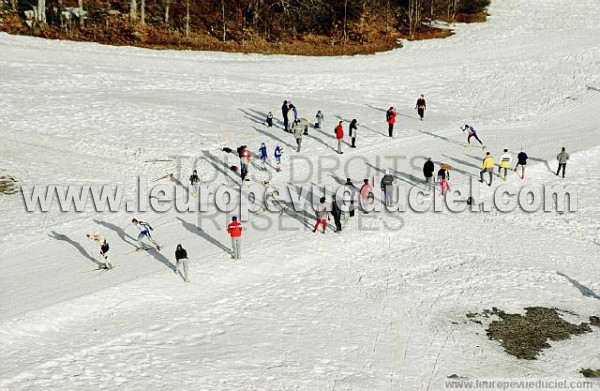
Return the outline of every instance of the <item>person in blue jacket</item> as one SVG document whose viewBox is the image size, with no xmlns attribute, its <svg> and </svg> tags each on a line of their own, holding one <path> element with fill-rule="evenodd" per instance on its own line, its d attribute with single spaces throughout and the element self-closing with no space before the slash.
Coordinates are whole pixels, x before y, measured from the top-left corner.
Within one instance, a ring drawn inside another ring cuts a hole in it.
<svg viewBox="0 0 600 391">
<path fill-rule="evenodd" d="M 263 169 L 266 169 L 266 161 L 268 157 L 267 150 L 265 143 L 261 143 L 261 147 L 259 148 L 260 156 L 261 161 Z"/>
</svg>

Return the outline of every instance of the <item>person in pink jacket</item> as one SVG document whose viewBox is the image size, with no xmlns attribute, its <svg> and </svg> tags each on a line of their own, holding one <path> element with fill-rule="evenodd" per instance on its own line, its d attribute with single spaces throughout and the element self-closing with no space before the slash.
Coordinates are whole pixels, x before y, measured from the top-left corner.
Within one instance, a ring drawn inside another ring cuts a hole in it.
<svg viewBox="0 0 600 391">
<path fill-rule="evenodd" d="M 369 197 L 371 197 L 373 193 L 373 189 L 368 179 L 364 179 L 364 182 L 361 188 L 360 187 L 360 192 L 362 200 L 363 205 L 369 202 Z M 363 206 L 363 213 L 368 213 L 364 208 Z"/>
</svg>

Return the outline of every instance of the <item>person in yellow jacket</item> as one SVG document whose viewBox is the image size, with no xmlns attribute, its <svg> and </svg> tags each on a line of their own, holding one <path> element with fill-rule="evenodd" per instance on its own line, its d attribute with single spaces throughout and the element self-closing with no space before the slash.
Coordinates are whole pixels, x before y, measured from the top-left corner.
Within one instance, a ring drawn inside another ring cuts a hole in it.
<svg viewBox="0 0 600 391">
<path fill-rule="evenodd" d="M 486 155 L 482 162 L 482 169 L 480 172 L 480 182 L 484 182 L 483 178 L 484 174 L 484 173 L 488 172 L 489 174 L 489 181 L 488 186 L 492 186 L 493 170 L 495 163 L 495 161 L 490 152 L 486 152 Z"/>
<path fill-rule="evenodd" d="M 503 179 L 506 180 L 508 169 L 510 168 L 512 161 L 512 157 L 508 150 L 506 148 L 502 151 L 504 152 L 500 159 L 500 161 L 498 169 L 498 176 Z M 504 170 L 504 172 L 502 175 L 502 170 Z"/>
</svg>

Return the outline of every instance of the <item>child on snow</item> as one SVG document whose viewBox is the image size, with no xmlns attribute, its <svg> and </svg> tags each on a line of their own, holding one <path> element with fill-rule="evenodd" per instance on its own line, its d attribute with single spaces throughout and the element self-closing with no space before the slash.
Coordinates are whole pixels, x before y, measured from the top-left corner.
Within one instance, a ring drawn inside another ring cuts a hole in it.
<svg viewBox="0 0 600 391">
<path fill-rule="evenodd" d="M 315 128 L 320 129 L 322 129 L 322 125 L 324 120 L 324 116 L 320 109 L 317 113 L 316 115 L 317 121 L 315 124 Z"/>
<path fill-rule="evenodd" d="M 267 148 L 265 144 L 266 143 L 261 143 L 261 147 L 259 149 L 260 157 L 263 170 L 264 169 L 266 169 L 266 162 L 268 157 L 267 152 Z"/>
<path fill-rule="evenodd" d="M 272 127 L 273 125 L 273 115 L 271 111 L 269 111 L 267 115 L 266 122 L 268 127 Z"/>
</svg>

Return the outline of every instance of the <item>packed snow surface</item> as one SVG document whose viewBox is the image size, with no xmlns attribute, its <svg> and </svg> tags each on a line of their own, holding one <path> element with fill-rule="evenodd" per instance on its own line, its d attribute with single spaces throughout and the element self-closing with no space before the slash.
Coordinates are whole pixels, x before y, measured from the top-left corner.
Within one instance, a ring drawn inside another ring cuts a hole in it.
<svg viewBox="0 0 600 391">
<path fill-rule="evenodd" d="M 147 213 L 137 216 L 152 223 L 154 237 L 165 247 L 159 252 L 133 253 L 137 232 L 128 222 L 135 215 L 124 212 L 26 213 L 21 195 L 0 195 L 0 390 L 440 390 L 449 374 L 467 377 L 579 377 L 579 368 L 600 368 L 599 331 L 552 344 L 533 362 L 508 356 L 497 341 L 488 340 L 484 328 L 464 315 L 493 307 L 516 313 L 529 306 L 546 306 L 571 311 L 564 317 L 578 323 L 600 313 L 600 167 L 600 7 L 597 0 L 493 0 L 487 23 L 455 26 L 456 34 L 448 39 L 405 43 L 404 48 L 377 55 L 328 58 L 161 51 L 0 35 L 0 175 L 14 176 L 21 185 L 134 184 L 138 174 L 156 179 L 174 171 L 172 156 L 196 156 L 207 150 L 216 160 L 200 159 L 196 165 L 202 181 L 231 182 L 218 170 L 226 156 L 218 149 L 246 144 L 255 150 L 265 141 L 271 153 L 277 142 L 285 148 L 283 168 L 270 182 L 287 184 L 294 139 L 280 129 L 281 103 L 289 98 L 311 122 L 318 108 L 325 113 L 325 127 L 304 138 L 302 153 L 316 163 L 312 171 L 305 168 L 303 182 L 333 186 L 351 176 L 356 184 L 375 173 L 377 156 L 404 156 L 395 172 L 397 182 L 422 186 L 420 166 L 425 156 L 453 165 L 451 184 L 459 184 L 480 173 L 481 149 L 465 150 L 461 124 L 474 123 L 488 149 L 498 158 L 505 147 L 515 154 L 523 147 L 531 157 L 524 181 L 511 172 L 506 184 L 570 184 L 578 189 L 577 213 L 449 213 L 370 214 L 353 217 L 341 233 L 312 234 L 313 213 L 275 215 L 287 228 L 259 225 L 259 215 L 244 223 L 242 261 L 231 260 L 225 214 L 210 220 L 192 213 Z M 333 126 L 356 117 L 359 121 L 358 149 L 345 148 L 339 170 L 319 176 L 318 157 L 335 157 Z M 93 273 L 98 249 L 84 235 L 98 231 L 107 237 L 115 270 Z M 189 251 L 192 281 L 187 285 L 173 273 L 174 249 L 179 242 Z M 571 155 L 565 180 L 554 175 L 556 155 L 564 145 Z M 399 111 L 395 139 L 386 138 L 385 110 L 392 105 Z M 422 92 L 429 102 L 424 122 L 418 121 L 413 104 Z M 343 162 L 363 155 L 370 163 L 353 163 L 345 173 Z M 276 117 L 274 129 L 262 125 L 268 110 Z M 182 181 L 191 173 L 192 161 L 183 159 Z M 482 188 L 482 200 L 490 199 L 498 178 L 492 188 Z"/>
</svg>

